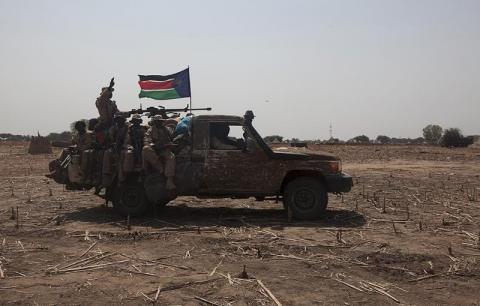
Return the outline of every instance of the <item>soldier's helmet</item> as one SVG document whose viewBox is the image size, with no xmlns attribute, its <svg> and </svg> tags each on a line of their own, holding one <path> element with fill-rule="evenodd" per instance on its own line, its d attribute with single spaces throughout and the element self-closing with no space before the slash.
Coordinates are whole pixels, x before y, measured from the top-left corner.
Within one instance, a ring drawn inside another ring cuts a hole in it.
<svg viewBox="0 0 480 306">
<path fill-rule="evenodd" d="M 80 120 L 76 122 L 75 121 L 74 128 L 77 130 L 82 130 L 86 128 L 86 123 L 82 120 Z"/>
<path fill-rule="evenodd" d="M 98 124 L 99 120 L 97 118 L 93 118 L 88 121 L 88 129 L 92 131 L 93 131 Z"/>
<path fill-rule="evenodd" d="M 142 119 L 140 114 L 133 114 L 131 119 L 130 122 L 138 122 L 142 123 L 143 120 Z"/>
<path fill-rule="evenodd" d="M 154 115 L 152 118 L 152 121 L 162 121 L 166 120 L 161 116 L 163 115 L 156 114 L 158 115 Z"/>
</svg>

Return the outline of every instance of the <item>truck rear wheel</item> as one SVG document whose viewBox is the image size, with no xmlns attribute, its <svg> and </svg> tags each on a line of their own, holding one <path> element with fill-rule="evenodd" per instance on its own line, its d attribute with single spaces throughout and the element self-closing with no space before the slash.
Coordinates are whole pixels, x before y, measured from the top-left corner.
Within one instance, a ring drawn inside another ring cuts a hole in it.
<svg viewBox="0 0 480 306">
<path fill-rule="evenodd" d="M 116 187 L 113 191 L 113 205 L 115 209 L 122 215 L 141 216 L 145 214 L 150 208 L 150 203 L 146 197 L 144 188 L 142 184 L 136 183 L 138 184 L 126 184 L 120 187 Z"/>
<path fill-rule="evenodd" d="M 285 207 L 291 209 L 294 217 L 296 218 L 305 220 L 310 219 L 315 219 L 321 217 L 325 211 L 328 203 L 328 194 L 324 185 L 317 179 L 309 177 L 302 177 L 294 179 L 285 187 L 283 199 Z"/>
</svg>

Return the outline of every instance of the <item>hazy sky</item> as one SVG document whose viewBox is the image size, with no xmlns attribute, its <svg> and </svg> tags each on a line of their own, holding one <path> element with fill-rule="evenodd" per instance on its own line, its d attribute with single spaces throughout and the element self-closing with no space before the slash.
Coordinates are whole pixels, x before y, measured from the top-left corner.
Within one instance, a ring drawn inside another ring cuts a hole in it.
<svg viewBox="0 0 480 306">
<path fill-rule="evenodd" d="M 0 132 L 32 134 L 66 130 L 75 119 L 96 117 L 97 113 L 94 103 L 101 87 L 107 85 L 111 76 L 116 78 L 114 97 L 120 109 L 129 110 L 142 104 L 146 106 L 157 105 L 162 102 L 138 98 L 138 74 L 171 74 L 190 66 L 193 107 L 211 106 L 217 114 L 241 114 L 251 108 L 257 116 L 254 123 L 263 135 L 274 134 L 305 139 L 328 138 L 330 122 L 335 136 L 345 139 L 361 134 L 375 137 L 380 134 L 398 137 L 419 137 L 425 124 L 434 123 L 446 127 L 460 127 L 465 134 L 480 134 L 480 1 L 405 0 L 251 1 L 41 1 L 0 0 Z M 187 99 L 164 101 L 166 107 L 184 107 Z"/>
</svg>

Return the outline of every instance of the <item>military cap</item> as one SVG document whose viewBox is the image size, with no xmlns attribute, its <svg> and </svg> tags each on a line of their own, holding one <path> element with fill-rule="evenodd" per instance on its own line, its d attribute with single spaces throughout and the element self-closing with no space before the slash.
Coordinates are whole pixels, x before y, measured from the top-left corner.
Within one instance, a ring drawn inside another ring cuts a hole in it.
<svg viewBox="0 0 480 306">
<path fill-rule="evenodd" d="M 161 116 L 163 115 L 157 115 L 159 114 L 155 115 L 152 117 L 152 121 L 162 121 L 166 120 Z"/>
<path fill-rule="evenodd" d="M 131 120 L 129 121 L 142 121 L 141 115 L 139 114 L 133 114 Z"/>
</svg>

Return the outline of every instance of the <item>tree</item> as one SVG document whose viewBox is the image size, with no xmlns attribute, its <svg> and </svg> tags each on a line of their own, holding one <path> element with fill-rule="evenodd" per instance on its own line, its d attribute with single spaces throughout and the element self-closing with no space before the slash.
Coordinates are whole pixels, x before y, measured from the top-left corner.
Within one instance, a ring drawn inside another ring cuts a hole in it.
<svg viewBox="0 0 480 306">
<path fill-rule="evenodd" d="M 449 147 L 465 147 L 473 143 L 473 138 L 471 137 L 464 137 L 460 129 L 456 128 L 450 128 L 445 130 L 440 142 L 442 146 Z"/>
<path fill-rule="evenodd" d="M 67 142 L 71 141 L 72 137 L 72 133 L 69 131 L 65 131 L 60 133 L 55 133 L 53 132 L 47 135 L 46 137 L 51 141 L 60 141 Z"/>
<path fill-rule="evenodd" d="M 263 138 L 266 143 L 278 142 L 282 142 L 283 140 L 283 136 L 275 135 L 269 135 L 271 136 L 267 136 Z"/>
<path fill-rule="evenodd" d="M 351 142 L 366 144 L 370 142 L 370 138 L 369 140 L 368 136 L 364 135 L 360 135 L 358 136 L 357 136 L 350 140 L 353 141 Z"/>
<path fill-rule="evenodd" d="M 439 125 L 435 125 L 429 124 L 423 130 L 423 136 L 428 143 L 433 144 L 437 144 L 442 136 L 442 133 L 443 129 Z"/>
<path fill-rule="evenodd" d="M 387 136 L 383 135 L 378 135 L 376 139 L 376 142 L 382 144 L 389 144 L 391 142 L 391 138 Z"/>
</svg>

